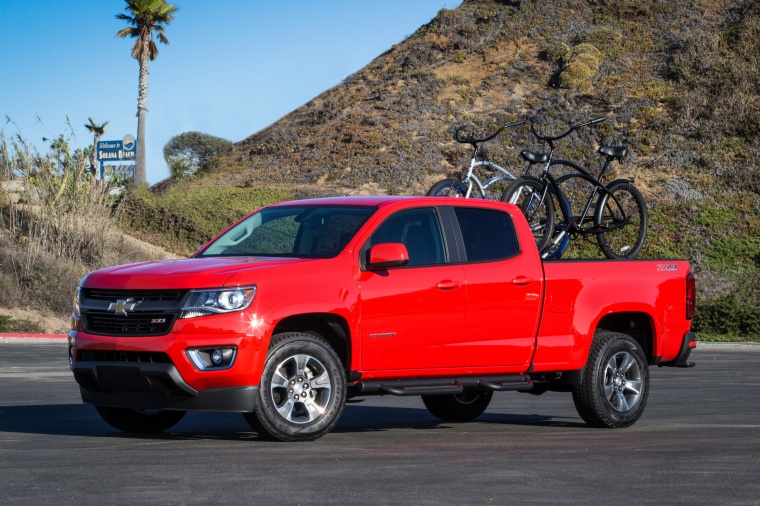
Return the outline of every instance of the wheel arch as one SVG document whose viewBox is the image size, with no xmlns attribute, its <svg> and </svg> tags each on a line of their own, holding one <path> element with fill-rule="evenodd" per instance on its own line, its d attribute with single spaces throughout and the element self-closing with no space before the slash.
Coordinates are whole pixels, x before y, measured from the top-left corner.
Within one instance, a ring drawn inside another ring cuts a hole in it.
<svg viewBox="0 0 760 506">
<path fill-rule="evenodd" d="M 349 369 L 352 350 L 351 349 L 350 329 L 347 321 L 342 316 L 331 313 L 306 313 L 286 317 L 279 321 L 273 331 L 273 335 L 288 332 L 300 332 L 310 334 L 323 339 L 331 346 L 338 356 L 345 369 Z"/>
<path fill-rule="evenodd" d="M 650 365 L 654 363 L 656 358 L 655 335 L 655 325 L 650 315 L 643 312 L 619 312 L 608 314 L 602 317 L 597 324 L 593 335 L 606 331 L 623 333 L 628 335 L 636 341 L 643 351 Z"/>
</svg>

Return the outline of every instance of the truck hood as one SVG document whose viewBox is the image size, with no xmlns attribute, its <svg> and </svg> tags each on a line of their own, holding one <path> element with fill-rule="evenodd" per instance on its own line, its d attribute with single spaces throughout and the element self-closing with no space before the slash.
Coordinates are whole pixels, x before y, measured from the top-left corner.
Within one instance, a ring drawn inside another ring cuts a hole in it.
<svg viewBox="0 0 760 506">
<path fill-rule="evenodd" d="M 223 287 L 228 280 L 237 275 L 253 270 L 298 263 L 313 262 L 315 259 L 306 259 L 259 257 L 208 257 L 135 263 L 106 268 L 92 272 L 83 280 L 82 286 L 90 288 L 131 289 L 189 289 Z"/>
</svg>

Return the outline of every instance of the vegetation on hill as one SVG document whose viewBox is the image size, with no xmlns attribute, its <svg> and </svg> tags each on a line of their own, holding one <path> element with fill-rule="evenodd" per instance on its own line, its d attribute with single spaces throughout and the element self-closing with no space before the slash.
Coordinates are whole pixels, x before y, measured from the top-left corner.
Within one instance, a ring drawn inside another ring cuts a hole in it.
<svg viewBox="0 0 760 506">
<path fill-rule="evenodd" d="M 435 180 L 460 174 L 469 154 L 468 147 L 452 141 L 453 128 L 464 124 L 474 134 L 491 132 L 505 122 L 536 115 L 540 131 L 561 132 L 574 123 L 605 115 L 607 122 L 580 130 L 557 144 L 557 155 L 595 169 L 601 166 L 596 150 L 600 144 L 629 145 L 630 156 L 609 177 L 633 177 L 649 205 L 650 231 L 641 258 L 686 257 L 692 262 L 700 289 L 695 327 L 701 339 L 728 335 L 732 339 L 757 339 L 760 320 L 760 72 L 760 3 L 750 0 L 566 0 L 554 2 L 493 0 L 466 0 L 458 9 L 443 10 L 428 24 L 337 85 L 265 129 L 250 136 L 187 177 L 130 193 L 125 199 L 128 224 L 148 235 L 165 233 L 176 251 L 189 252 L 237 217 L 266 201 L 305 196 L 366 193 L 423 194 Z M 488 146 L 490 158 L 520 174 L 524 168 L 519 156 L 521 149 L 545 150 L 526 127 L 506 131 Z M 596 247 L 576 240 L 566 255 L 570 257 L 600 257 Z"/>
</svg>

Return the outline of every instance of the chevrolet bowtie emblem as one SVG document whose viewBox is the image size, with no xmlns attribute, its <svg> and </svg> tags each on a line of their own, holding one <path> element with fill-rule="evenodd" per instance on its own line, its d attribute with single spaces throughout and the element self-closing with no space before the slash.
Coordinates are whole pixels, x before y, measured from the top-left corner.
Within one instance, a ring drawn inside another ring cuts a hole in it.
<svg viewBox="0 0 760 506">
<path fill-rule="evenodd" d="M 120 314 L 126 316 L 128 312 L 134 311 L 135 309 L 142 301 L 136 301 L 132 298 L 128 298 L 130 299 L 118 300 L 114 303 L 109 304 L 108 311 L 113 311 L 116 315 Z"/>
</svg>

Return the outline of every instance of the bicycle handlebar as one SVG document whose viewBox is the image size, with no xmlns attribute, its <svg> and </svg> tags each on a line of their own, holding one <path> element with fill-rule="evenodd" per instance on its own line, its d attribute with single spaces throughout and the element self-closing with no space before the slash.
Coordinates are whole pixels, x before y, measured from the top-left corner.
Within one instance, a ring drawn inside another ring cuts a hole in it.
<svg viewBox="0 0 760 506">
<path fill-rule="evenodd" d="M 454 133 L 454 138 L 457 142 L 462 143 L 468 143 L 473 145 L 491 140 L 504 130 L 504 129 L 521 125 L 527 122 L 527 120 L 523 120 L 515 123 L 506 124 L 501 127 L 489 136 L 481 139 L 476 139 L 473 137 L 461 137 L 459 133 L 467 127 L 465 126 L 461 126 L 456 129 Z"/>
<path fill-rule="evenodd" d="M 530 117 L 531 131 L 538 139 L 551 142 L 552 141 L 561 139 L 568 135 L 574 131 L 582 127 L 597 124 L 602 122 L 606 120 L 606 117 L 598 117 L 586 122 L 580 123 L 576 125 L 571 126 L 569 130 L 558 136 L 553 137 L 547 136 L 542 136 L 536 131 L 535 127 L 536 117 Z"/>
</svg>

